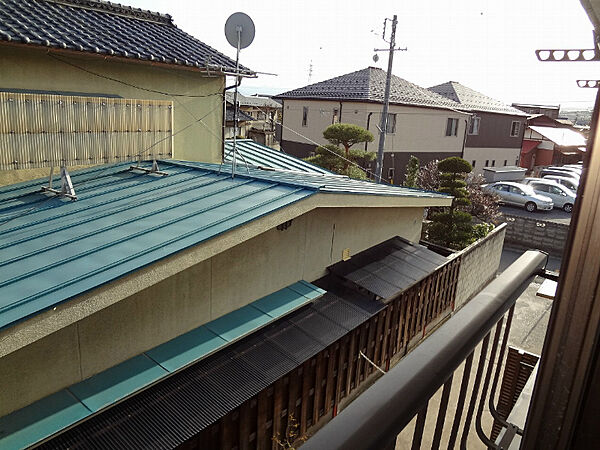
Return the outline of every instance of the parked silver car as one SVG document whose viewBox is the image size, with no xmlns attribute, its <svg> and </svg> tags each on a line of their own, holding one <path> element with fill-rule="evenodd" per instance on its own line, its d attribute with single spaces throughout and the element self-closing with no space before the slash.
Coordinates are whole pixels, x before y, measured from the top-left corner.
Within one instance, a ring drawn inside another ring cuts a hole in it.
<svg viewBox="0 0 600 450">
<path fill-rule="evenodd" d="M 511 205 L 519 206 L 523 206 L 527 211 L 532 212 L 538 210 L 552 210 L 554 206 L 552 200 L 548 197 L 536 194 L 531 186 L 513 182 L 499 182 L 481 186 L 486 190 L 500 197 L 500 202 Z"/>
<path fill-rule="evenodd" d="M 536 193 L 548 197 L 552 199 L 555 207 L 561 208 L 568 213 L 572 212 L 573 207 L 576 197 L 576 193 L 564 186 L 554 181 L 545 179 L 525 178 L 524 183 L 532 187 Z"/>
</svg>

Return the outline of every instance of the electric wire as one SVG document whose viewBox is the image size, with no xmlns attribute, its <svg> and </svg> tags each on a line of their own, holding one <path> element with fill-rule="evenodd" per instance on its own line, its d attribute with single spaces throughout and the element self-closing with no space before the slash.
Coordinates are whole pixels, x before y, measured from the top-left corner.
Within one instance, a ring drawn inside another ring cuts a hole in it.
<svg viewBox="0 0 600 450">
<path fill-rule="evenodd" d="M 221 91 L 209 94 L 200 95 L 172 93 L 139 86 L 116 78 L 101 74 L 85 68 L 79 65 L 65 60 L 49 52 L 48 51 L 48 56 L 60 62 L 97 77 L 109 80 L 130 87 L 144 91 L 174 97 L 199 98 L 205 98 L 213 96 L 224 96 Z"/>
<path fill-rule="evenodd" d="M 365 168 L 361 166 L 357 163 L 351 160 L 344 157 L 311 139 L 303 135 L 295 130 L 284 125 L 283 123 L 273 119 L 273 122 L 303 138 L 304 139 L 317 146 L 324 149 L 328 152 L 337 157 L 353 165 L 362 170 L 366 173 L 370 173 L 369 169 Z M 379 178 L 379 182 L 384 182 L 388 184 L 392 184 L 389 181 L 382 177 L 378 177 L 375 173 L 371 172 L 375 178 Z M 268 116 L 267 112 L 258 107 L 254 106 L 266 115 Z"/>
</svg>

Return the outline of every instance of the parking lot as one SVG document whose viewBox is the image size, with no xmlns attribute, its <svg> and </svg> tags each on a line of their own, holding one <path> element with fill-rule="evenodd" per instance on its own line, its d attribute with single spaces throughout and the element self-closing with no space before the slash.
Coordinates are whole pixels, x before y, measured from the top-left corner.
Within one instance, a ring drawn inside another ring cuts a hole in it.
<svg viewBox="0 0 600 450">
<path fill-rule="evenodd" d="M 561 210 L 556 208 L 551 211 L 545 211 L 527 212 L 524 208 L 504 205 L 500 207 L 500 211 L 504 214 L 516 215 L 539 220 L 551 221 L 569 225 L 571 220 L 571 213 L 567 213 Z"/>
</svg>

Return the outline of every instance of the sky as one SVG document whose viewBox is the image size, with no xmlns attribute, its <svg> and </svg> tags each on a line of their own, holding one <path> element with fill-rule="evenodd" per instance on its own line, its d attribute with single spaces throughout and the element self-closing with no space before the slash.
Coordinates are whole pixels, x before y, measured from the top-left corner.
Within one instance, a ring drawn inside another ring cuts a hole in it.
<svg viewBox="0 0 600 450">
<path fill-rule="evenodd" d="M 455 81 L 506 103 L 558 104 L 568 108 L 592 106 L 597 89 L 581 89 L 576 86 L 576 79 L 598 79 L 600 62 L 539 62 L 534 53 L 536 49 L 587 49 L 593 47 L 592 26 L 578 0 L 400 0 L 375 2 L 346 0 L 230 1 L 212 4 L 197 0 L 119 0 L 124 4 L 170 14 L 178 27 L 234 59 L 236 50 L 227 43 L 224 34 L 224 25 L 230 14 L 239 11 L 245 12 L 253 19 L 256 29 L 255 39 L 249 47 L 241 51 L 240 63 L 258 72 L 273 73 L 277 75 L 260 74 L 257 79 L 245 79 L 242 84 L 242 93 L 276 94 L 372 66 L 387 70 L 388 52 L 379 52 L 379 62 L 373 62 L 374 49 L 390 46 L 381 37 L 384 19 L 398 15 L 397 46 L 408 50 L 395 52 L 392 73 L 425 88 L 449 81 Z"/>
</svg>

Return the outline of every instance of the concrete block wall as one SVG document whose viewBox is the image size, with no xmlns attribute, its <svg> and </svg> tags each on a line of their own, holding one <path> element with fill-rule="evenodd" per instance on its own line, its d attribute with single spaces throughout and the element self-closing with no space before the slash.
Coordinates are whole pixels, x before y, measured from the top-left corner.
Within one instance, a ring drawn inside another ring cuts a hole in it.
<svg viewBox="0 0 600 450">
<path fill-rule="evenodd" d="M 455 310 L 460 308 L 485 286 L 496 276 L 498 270 L 507 228 L 505 223 L 497 227 L 484 238 L 472 244 L 468 247 L 457 253 L 454 257 L 460 257 L 461 261 L 457 285 L 455 304 Z"/>
<path fill-rule="evenodd" d="M 505 214 L 505 218 L 507 226 L 506 231 L 506 243 L 511 246 L 520 247 L 530 249 L 538 249 L 546 252 L 552 255 L 561 256 L 563 252 L 568 234 L 570 225 L 520 216 L 514 216 Z"/>
</svg>

